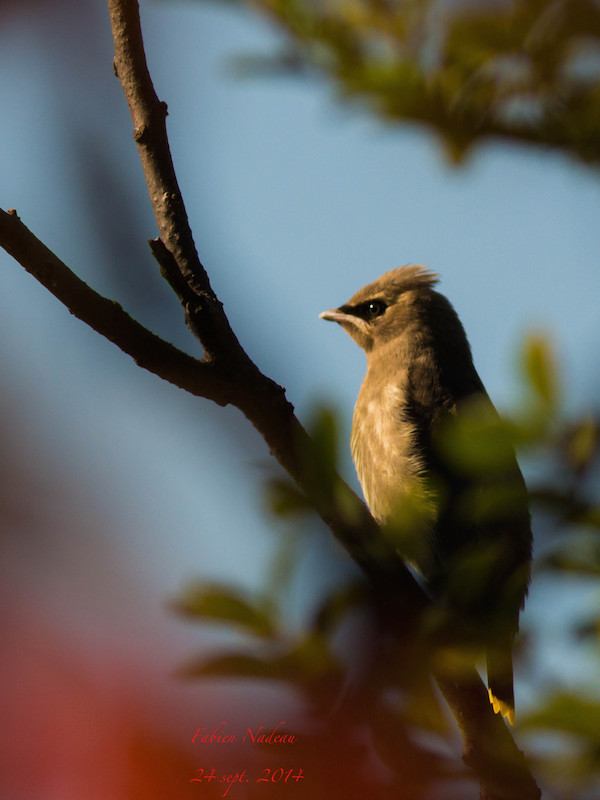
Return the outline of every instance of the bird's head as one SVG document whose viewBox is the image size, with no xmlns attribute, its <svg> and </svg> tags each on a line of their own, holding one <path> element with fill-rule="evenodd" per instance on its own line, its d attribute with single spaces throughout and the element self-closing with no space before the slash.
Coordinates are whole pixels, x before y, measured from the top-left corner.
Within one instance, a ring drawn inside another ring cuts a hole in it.
<svg viewBox="0 0 600 800">
<path fill-rule="evenodd" d="M 344 305 L 320 313 L 321 318 L 339 323 L 367 354 L 375 347 L 388 342 L 398 336 L 406 326 L 418 313 L 419 299 L 432 294 L 431 290 L 439 277 L 420 265 L 411 265 L 397 268 L 386 273 L 378 279 L 362 288 Z"/>
</svg>

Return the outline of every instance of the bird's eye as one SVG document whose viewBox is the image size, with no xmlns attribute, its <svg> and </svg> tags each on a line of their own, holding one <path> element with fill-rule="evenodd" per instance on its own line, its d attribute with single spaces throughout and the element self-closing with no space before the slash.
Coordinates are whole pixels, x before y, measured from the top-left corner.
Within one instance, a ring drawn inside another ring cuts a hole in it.
<svg viewBox="0 0 600 800">
<path fill-rule="evenodd" d="M 368 319 L 372 319 L 382 315 L 385 311 L 387 307 L 383 301 L 378 300 L 374 300 L 365 304 L 365 315 Z"/>
</svg>

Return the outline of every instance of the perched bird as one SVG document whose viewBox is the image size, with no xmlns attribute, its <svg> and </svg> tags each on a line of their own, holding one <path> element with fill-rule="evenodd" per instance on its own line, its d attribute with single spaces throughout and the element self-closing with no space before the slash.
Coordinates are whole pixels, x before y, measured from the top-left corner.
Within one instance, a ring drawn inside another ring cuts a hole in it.
<svg viewBox="0 0 600 800">
<path fill-rule="evenodd" d="M 387 528 L 411 527 L 405 556 L 422 576 L 435 600 L 457 612 L 477 633 L 475 638 L 486 653 L 489 695 L 494 710 L 514 722 L 512 647 L 530 578 L 531 530 L 526 488 L 511 445 L 474 366 L 470 347 L 460 320 L 448 300 L 433 289 L 439 277 L 420 265 L 395 268 L 357 292 L 344 306 L 321 313 L 321 318 L 339 323 L 366 353 L 367 369 L 354 410 L 351 438 L 352 455 L 365 498 L 374 517 Z M 490 429 L 492 446 L 485 447 Z"/>
</svg>

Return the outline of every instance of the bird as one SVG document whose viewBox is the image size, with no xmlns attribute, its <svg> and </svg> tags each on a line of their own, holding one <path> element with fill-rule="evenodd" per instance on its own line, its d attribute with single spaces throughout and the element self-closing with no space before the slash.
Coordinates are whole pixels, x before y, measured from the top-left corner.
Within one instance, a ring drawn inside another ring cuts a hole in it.
<svg viewBox="0 0 600 800">
<path fill-rule="evenodd" d="M 532 537 L 527 491 L 511 441 L 474 366 L 470 345 L 459 317 L 447 298 L 434 289 L 440 277 L 422 265 L 407 265 L 390 270 L 355 293 L 345 305 L 322 312 L 320 318 L 338 323 L 366 353 L 367 368 L 354 409 L 350 442 L 354 465 L 371 515 L 385 528 L 398 531 L 399 552 L 420 576 L 434 601 L 455 611 L 461 621 L 470 626 L 486 656 L 488 695 L 494 711 L 515 724 L 512 648 L 530 582 Z"/>
</svg>

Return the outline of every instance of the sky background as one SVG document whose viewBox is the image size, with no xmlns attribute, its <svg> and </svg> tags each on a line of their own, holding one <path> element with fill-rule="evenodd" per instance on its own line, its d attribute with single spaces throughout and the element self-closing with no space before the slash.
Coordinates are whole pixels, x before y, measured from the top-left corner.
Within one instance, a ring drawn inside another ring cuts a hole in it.
<svg viewBox="0 0 600 800">
<path fill-rule="evenodd" d="M 142 19 L 149 65 L 158 95 L 168 103 L 171 148 L 199 253 L 240 341 L 263 372 L 282 384 L 304 422 L 316 402 L 328 402 L 341 412 L 343 474 L 357 488 L 347 446 L 353 405 L 364 370 L 364 356 L 341 330 L 318 319 L 319 311 L 345 302 L 357 289 L 393 266 L 422 262 L 441 275 L 440 290 L 451 299 L 468 333 L 478 370 L 497 407 L 511 409 L 521 397 L 517 353 L 524 333 L 542 330 L 555 342 L 568 409 L 599 408 L 600 180 L 598 173 L 550 152 L 497 144 L 481 146 L 461 169 L 450 167 L 435 137 L 415 128 L 387 126 L 356 106 L 342 105 L 329 85 L 311 78 L 241 78 L 232 67 L 234 57 L 276 49 L 278 32 L 252 13 L 204 3 L 144 2 Z M 53 662 L 84 676 L 90 695 L 114 702 L 117 684 L 151 687 L 155 698 L 181 710 L 173 736 L 186 738 L 195 721 L 199 687 L 173 685 L 172 673 L 208 639 L 166 611 L 166 602 L 194 577 L 258 588 L 268 570 L 275 543 L 286 523 L 274 523 L 266 510 L 264 482 L 274 471 L 263 443 L 240 414 L 191 397 L 147 373 L 73 317 L 2 251 L 0 255 L 0 350 L 5 534 L 1 564 L 11 637 L 11 675 L 21 676 L 24 664 Z M 141 322 L 193 354 L 199 354 L 176 301 L 159 277 L 145 241 L 156 234 L 121 87 L 112 72 L 112 41 L 104 2 L 0 5 L 1 207 L 16 208 L 24 223 L 88 283 L 119 302 Z M 542 686 L 586 680 L 590 661 L 567 657 L 554 631 L 556 622 L 581 609 L 595 588 L 544 587 L 543 580 L 533 591 L 523 625 L 543 636 L 535 679 Z M 335 548 L 321 539 L 308 548 L 297 578 L 300 588 L 310 575 L 314 594 L 339 570 Z M 52 799 L 72 796 L 58 777 Z M 517 689 L 526 703 L 533 690 L 530 680 Z M 561 614 L 543 615 L 551 598 Z M 32 704 L 27 720 L 40 719 Z M 24 718 L 17 703 L 13 721 Z"/>
</svg>

